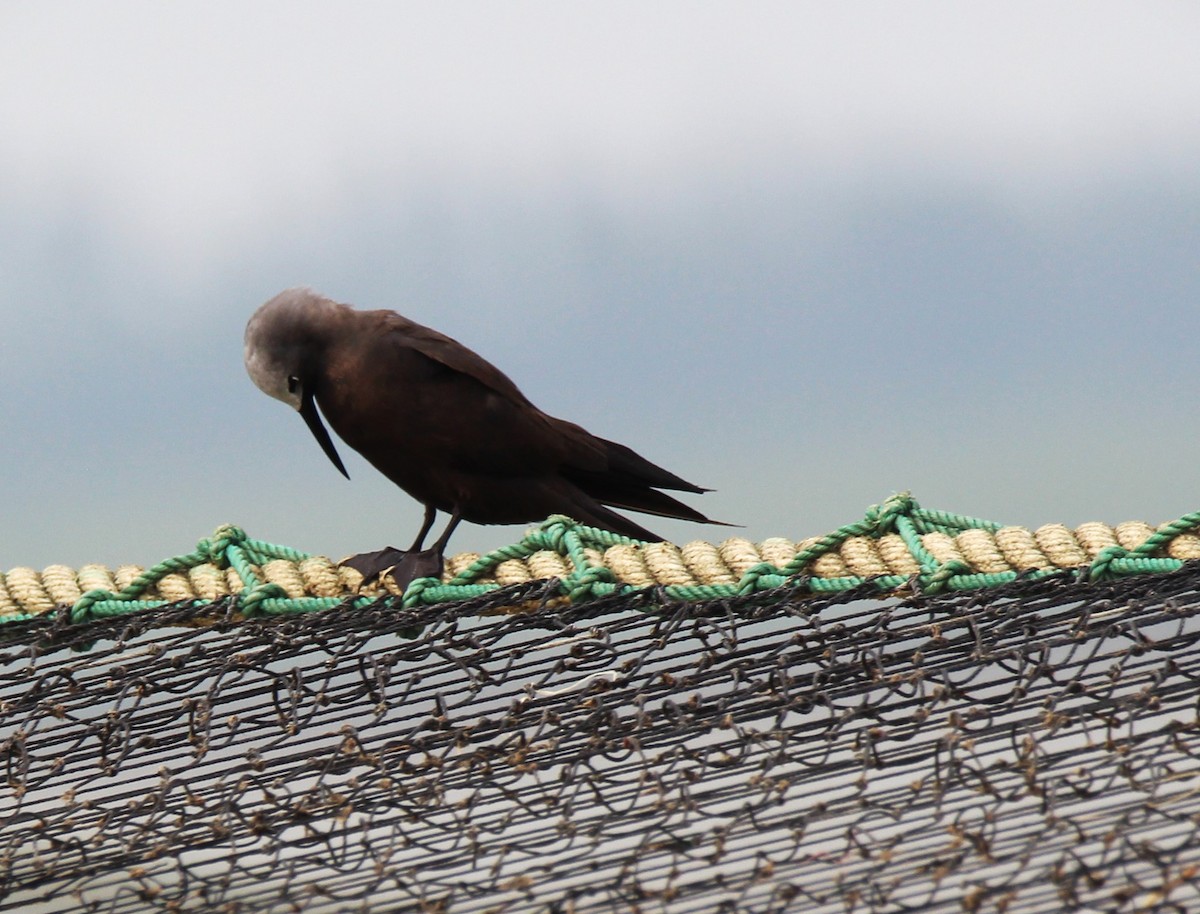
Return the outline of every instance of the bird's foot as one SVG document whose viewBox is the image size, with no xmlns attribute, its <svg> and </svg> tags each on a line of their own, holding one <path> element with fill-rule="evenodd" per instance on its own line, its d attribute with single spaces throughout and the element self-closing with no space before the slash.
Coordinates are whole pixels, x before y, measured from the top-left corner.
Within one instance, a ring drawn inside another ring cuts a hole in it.
<svg viewBox="0 0 1200 914">
<path fill-rule="evenodd" d="M 441 553 L 431 549 L 413 552 L 397 549 L 389 546 L 377 551 L 357 554 L 342 561 L 341 565 L 355 569 L 363 575 L 362 585 L 366 585 L 387 573 L 400 589 L 406 589 L 413 580 L 425 577 L 440 578 L 443 570 L 443 557 Z"/>
</svg>

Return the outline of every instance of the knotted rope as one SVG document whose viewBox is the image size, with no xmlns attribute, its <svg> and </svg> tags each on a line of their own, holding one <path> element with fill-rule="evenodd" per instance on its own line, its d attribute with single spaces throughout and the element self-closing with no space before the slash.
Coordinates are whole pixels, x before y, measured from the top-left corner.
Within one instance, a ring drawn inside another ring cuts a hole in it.
<svg viewBox="0 0 1200 914">
<path fill-rule="evenodd" d="M 442 579 L 417 579 L 400 595 L 390 580 L 363 588 L 359 574 L 319 556 L 249 538 L 240 527 L 223 526 L 189 553 L 170 558 L 149 568 L 51 565 L 40 572 L 20 567 L 0 575 L 0 622 L 26 619 L 68 604 L 74 622 L 185 601 L 202 605 L 233 597 L 243 616 L 314 611 L 347 602 L 364 605 L 385 596 L 401 596 L 405 608 L 471 598 L 503 586 L 556 578 L 562 597 L 576 601 L 657 585 L 674 599 L 713 599 L 789 585 L 816 593 L 851 589 L 870 582 L 882 593 L 908 589 L 924 593 L 995 586 L 1017 579 L 1075 571 L 1090 580 L 1177 570 L 1185 560 L 1200 558 L 1200 511 L 1156 528 L 1141 522 L 1083 524 L 1073 530 L 1051 523 L 1034 531 L 922 507 L 906 492 L 869 509 L 863 519 L 825 535 L 795 542 L 778 536 L 758 543 L 735 537 L 719 543 L 642 543 L 559 516 L 552 517 L 516 543 L 483 555 L 465 552 L 448 558 Z"/>
</svg>

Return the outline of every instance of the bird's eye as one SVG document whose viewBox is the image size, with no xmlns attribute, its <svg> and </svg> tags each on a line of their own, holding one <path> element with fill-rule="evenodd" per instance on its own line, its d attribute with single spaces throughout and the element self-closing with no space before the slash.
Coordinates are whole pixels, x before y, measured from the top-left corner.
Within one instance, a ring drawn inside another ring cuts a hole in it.
<svg viewBox="0 0 1200 914">
<path fill-rule="evenodd" d="M 300 385 L 299 377 L 293 376 L 289 376 L 287 379 L 288 392 L 292 394 L 296 393 Z"/>
</svg>

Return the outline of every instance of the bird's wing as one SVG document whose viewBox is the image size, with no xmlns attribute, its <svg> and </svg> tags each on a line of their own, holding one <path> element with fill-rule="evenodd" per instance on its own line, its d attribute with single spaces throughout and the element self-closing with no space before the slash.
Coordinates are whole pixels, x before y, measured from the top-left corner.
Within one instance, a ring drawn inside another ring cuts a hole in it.
<svg viewBox="0 0 1200 914">
<path fill-rule="evenodd" d="M 468 461 L 498 468 L 515 459 L 518 472 L 522 461 L 540 462 L 537 457 L 554 459 L 566 476 L 585 486 L 605 492 L 611 504 L 674 517 L 691 510 L 664 496 L 660 505 L 641 496 L 648 487 L 700 493 L 707 491 L 656 465 L 622 444 L 595 436 L 577 424 L 550 417 L 534 406 L 502 371 L 453 338 L 387 310 L 384 325 L 409 348 L 481 384 L 496 396 L 471 404 L 484 412 L 475 414 L 483 430 L 490 428 L 495 434 L 481 436 L 475 443 L 476 450 L 466 456 Z"/>
<path fill-rule="evenodd" d="M 576 465 L 599 473 L 608 465 L 604 444 L 579 426 L 548 416 L 527 399 L 507 375 L 453 338 L 390 311 L 374 312 L 379 323 L 379 346 L 373 351 L 379 369 L 403 375 L 410 371 L 412 353 L 450 371 L 428 388 L 437 403 L 421 402 L 421 392 L 410 388 L 403 391 L 408 407 L 420 413 L 410 413 L 410 428 L 419 429 L 427 456 L 459 469 L 510 475 L 556 471 L 561 465 Z M 471 429 L 474 434 L 464 437 L 463 428 Z"/>
<path fill-rule="evenodd" d="M 510 378 L 489 362 L 456 340 L 438 331 L 415 322 L 395 312 L 384 311 L 379 313 L 386 332 L 396 335 L 405 345 L 455 371 L 470 377 L 499 395 L 521 406 L 533 406 Z"/>
</svg>

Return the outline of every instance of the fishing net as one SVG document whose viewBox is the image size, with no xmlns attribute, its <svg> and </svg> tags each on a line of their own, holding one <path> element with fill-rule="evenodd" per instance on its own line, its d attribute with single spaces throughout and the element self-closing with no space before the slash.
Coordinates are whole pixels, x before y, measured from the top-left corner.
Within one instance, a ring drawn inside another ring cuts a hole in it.
<svg viewBox="0 0 1200 914">
<path fill-rule="evenodd" d="M 567 604 L 555 580 L 507 586 L 447 605 L 413 606 L 396 597 L 271 618 L 241 618 L 235 597 L 170 603 L 79 624 L 67 608 L 0 626 L 0 715 L 5 783 L 0 792 L 0 910 L 134 912 L 714 912 L 1008 912 L 1200 910 L 1200 720 L 1200 569 L 1188 561 L 1179 570 L 1097 582 L 1073 571 L 1026 577 L 982 591 L 882 594 L 871 583 L 828 594 L 791 586 L 704 600 L 685 600 L 658 586 Z"/>
</svg>

